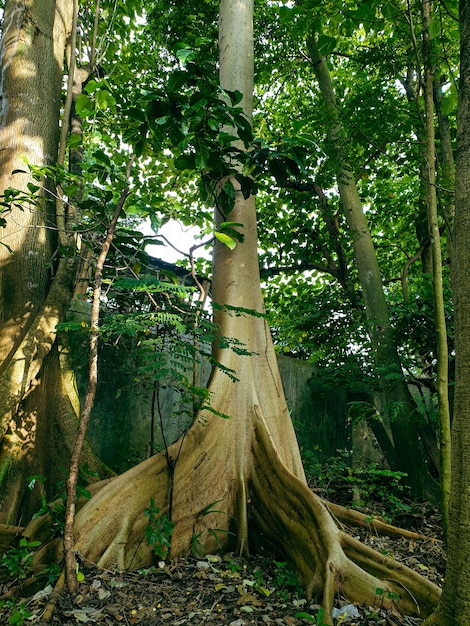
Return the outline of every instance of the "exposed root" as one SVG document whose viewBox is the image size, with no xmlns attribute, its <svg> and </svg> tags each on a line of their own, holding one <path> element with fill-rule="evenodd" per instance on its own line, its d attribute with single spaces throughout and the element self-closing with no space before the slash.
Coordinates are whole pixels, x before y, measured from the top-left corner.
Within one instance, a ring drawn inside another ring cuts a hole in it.
<svg viewBox="0 0 470 626">
<path fill-rule="evenodd" d="M 240 475 L 238 482 L 238 499 L 236 511 L 237 518 L 236 523 L 237 547 L 237 552 L 240 556 L 244 554 L 249 555 L 248 530 L 247 501 L 247 493 L 246 484 L 244 476 Z"/>
<path fill-rule="evenodd" d="M 6 550 L 14 540 L 14 539 L 22 534 L 24 530 L 24 527 L 8 525 L 4 524 L 0 524 L 0 556 Z"/>
<path fill-rule="evenodd" d="M 399 601 L 393 597 L 393 593 L 401 597 L 405 594 L 407 603 L 411 604 L 415 609 L 407 614 L 426 615 L 433 610 L 440 596 L 441 590 L 428 580 L 406 566 L 385 555 L 381 554 L 347 534 L 341 533 L 341 544 L 346 556 L 352 561 L 386 584 L 392 584 L 395 590 L 389 590 L 390 598 L 399 610 Z M 387 586 L 377 585 L 381 589 L 387 594 Z"/>
<path fill-rule="evenodd" d="M 324 616 L 322 620 L 329 624 L 331 619 L 332 612 L 334 601 L 336 586 L 336 577 L 334 571 L 334 567 L 332 563 L 327 563 L 325 569 L 325 580 L 323 594 L 323 602 Z"/>
<path fill-rule="evenodd" d="M 47 623 L 52 621 L 53 616 L 58 599 L 63 592 L 65 587 L 65 570 L 63 569 L 57 581 L 52 593 L 49 601 L 45 608 L 42 618 L 42 621 Z"/>
<path fill-rule="evenodd" d="M 289 473 L 270 444 L 265 422 L 260 418 L 256 426 L 257 444 L 252 451 L 256 460 L 255 470 L 249 484 L 252 501 L 250 515 L 260 534 L 270 546 L 290 560 L 304 582 L 309 593 L 322 596 L 326 615 L 331 615 L 332 598 L 338 590 L 345 594 L 350 600 L 384 607 L 409 615 L 427 615 L 432 611 L 440 596 L 440 589 L 416 572 L 362 544 L 339 530 L 323 502 L 301 481 Z"/>
<path fill-rule="evenodd" d="M 328 500 L 321 499 L 325 506 L 336 520 L 342 524 L 362 527 L 374 532 L 378 535 L 416 540 L 440 541 L 437 539 L 389 524 L 379 519 L 352 509 L 347 508 L 327 501 Z"/>
<path fill-rule="evenodd" d="M 169 484 L 167 456 L 178 459 L 175 465 L 171 511 L 174 527 L 171 555 L 177 557 L 188 553 L 195 538 L 199 547 L 207 552 L 226 549 L 234 529 L 237 534 L 238 548 L 246 553 L 249 544 L 268 547 L 291 563 L 305 586 L 307 597 L 317 596 L 323 602 L 325 623 L 332 624 L 331 611 L 336 593 L 341 592 L 350 600 L 407 614 L 425 616 L 431 612 L 439 599 L 440 589 L 416 572 L 362 544 L 339 529 L 326 503 L 309 489 L 304 478 L 293 475 L 279 455 L 259 405 L 251 405 L 251 420 L 240 421 L 238 415 L 230 420 L 221 420 L 216 416 L 195 422 L 183 439 L 170 446 L 166 453 L 151 458 L 123 474 L 93 488 L 94 495 L 76 515 L 76 549 L 80 556 L 102 567 L 117 569 L 135 569 L 151 564 L 153 555 L 144 538 L 147 519 L 143 512 L 152 497 L 162 514 L 169 511 Z M 332 509 L 339 519 L 352 518 L 342 508 L 332 505 Z M 377 528 L 393 532 L 395 528 L 381 522 Z M 353 513 L 353 520 L 362 523 L 365 516 Z M 213 531 L 220 531 L 220 542 Z M 411 538 L 416 539 L 421 537 L 413 532 Z"/>
</svg>

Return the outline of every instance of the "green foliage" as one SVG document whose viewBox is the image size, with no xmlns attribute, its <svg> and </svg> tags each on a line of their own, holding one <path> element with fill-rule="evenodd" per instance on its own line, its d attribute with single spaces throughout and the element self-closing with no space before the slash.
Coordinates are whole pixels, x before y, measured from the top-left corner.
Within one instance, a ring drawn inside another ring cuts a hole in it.
<svg viewBox="0 0 470 626">
<path fill-rule="evenodd" d="M 154 499 L 151 498 L 149 507 L 144 510 L 144 514 L 150 519 L 145 530 L 145 536 L 146 540 L 156 557 L 160 560 L 165 560 L 171 549 L 171 538 L 174 527 L 174 523 L 169 518 L 168 514 L 160 514 L 160 509 L 156 507 Z"/>
<path fill-rule="evenodd" d="M 38 541 L 30 541 L 25 537 L 21 537 L 17 545 L 9 548 L 0 558 L 0 569 L 7 573 L 10 581 L 17 579 L 24 579 L 32 572 L 32 563 L 35 551 L 42 543 Z"/>
<path fill-rule="evenodd" d="M 303 458 L 305 470 L 309 482 L 313 487 L 324 491 L 326 496 L 334 499 L 343 496 L 346 490 L 348 503 L 353 507 L 379 509 L 382 515 L 387 519 L 391 519 L 399 513 L 409 511 L 410 507 L 406 503 L 407 489 L 404 483 L 405 473 L 382 468 L 376 463 L 370 463 L 364 467 L 351 467 L 351 453 L 345 450 L 339 450 L 336 456 L 331 458 L 325 463 L 319 463 L 314 453 L 308 450 L 303 452 Z"/>
<path fill-rule="evenodd" d="M 273 583 L 277 590 L 282 600 L 286 601 L 290 599 L 293 594 L 299 597 L 302 596 L 304 591 L 302 586 L 295 571 L 289 568 L 287 562 L 273 560 L 274 570 Z"/>
<path fill-rule="evenodd" d="M 197 174 L 197 186 L 200 200 L 210 205 L 216 202 L 224 214 L 228 215 L 233 207 L 235 194 L 230 180 L 220 189 L 219 181 L 230 174 L 236 178 L 245 197 L 256 191 L 256 185 L 250 177 L 240 172 L 238 165 L 245 160 L 245 152 L 235 143 L 241 140 L 245 148 L 251 144 L 253 137 L 250 123 L 239 104 L 242 96 L 239 92 L 221 91 L 217 79 L 212 70 L 208 70 L 201 61 L 203 46 L 191 48 L 179 43 L 176 47 L 176 56 L 185 62 L 182 67 L 169 72 L 165 84 L 160 88 L 150 87 L 144 90 L 139 100 L 143 107 L 138 113 L 132 112 L 134 122 L 123 138 L 133 145 L 138 156 L 151 152 L 158 155 L 164 146 L 171 155 L 173 168 L 184 176 Z M 235 134 L 228 133 L 226 128 L 232 128 Z"/>
<path fill-rule="evenodd" d="M 239 581 L 239 592 L 250 593 L 256 592 L 260 596 L 265 598 L 277 594 L 282 602 L 293 601 L 296 606 L 301 606 L 307 601 L 302 597 L 304 592 L 296 574 L 288 567 L 287 563 L 266 558 L 257 557 L 257 564 L 249 575 L 247 565 L 243 559 L 232 554 L 227 554 L 223 556 L 213 555 L 205 555 L 205 561 L 200 564 L 215 574 L 221 575 L 221 580 L 227 576 L 233 581 Z M 220 570 L 221 564 L 225 565 L 225 573 Z M 198 553 L 197 556 L 204 556 Z M 225 584 L 220 586 L 224 588 Z"/>
<path fill-rule="evenodd" d="M 277 593 L 280 599 L 284 602 L 290 601 L 294 595 L 298 598 L 303 596 L 304 590 L 295 572 L 291 570 L 286 562 L 274 560 L 270 562 L 266 561 L 266 569 L 260 567 L 256 567 L 253 572 L 254 576 L 253 580 L 244 579 L 244 584 L 253 588 L 260 596 L 270 597 L 273 593 Z M 234 572 L 239 572 L 241 569 L 240 564 L 231 560 L 227 568 Z"/>
<path fill-rule="evenodd" d="M 26 603 L 14 600 L 0 600 L 0 612 L 2 609 L 6 609 L 10 615 L 8 622 L 9 625 L 16 626 L 21 626 L 26 623 L 33 614 L 27 607 Z"/>
<path fill-rule="evenodd" d="M 55 489 L 55 494 L 49 501 L 46 497 L 43 487 L 46 480 L 44 476 L 38 475 L 27 478 L 27 487 L 32 492 L 38 485 L 41 499 L 41 505 L 38 511 L 33 515 L 33 520 L 47 514 L 50 519 L 50 530 L 51 536 L 62 535 L 63 533 L 65 519 L 66 485 L 66 477 L 56 482 Z M 87 488 L 90 483 L 90 479 L 96 477 L 97 473 L 89 468 L 88 464 L 84 464 L 79 470 L 76 491 L 77 498 L 89 499 L 91 495 Z M 49 573 L 53 576 L 53 570 Z"/>
<path fill-rule="evenodd" d="M 209 515 L 216 514 L 227 515 L 227 512 L 223 510 L 215 508 L 222 500 L 217 500 L 206 505 L 198 514 L 196 519 L 199 520 Z M 194 526 L 191 542 L 191 549 L 194 554 L 198 556 L 204 556 L 205 552 L 203 544 L 201 541 L 202 532 L 196 532 Z M 209 528 L 207 532 L 213 537 L 220 550 L 222 546 L 219 538 L 219 534 L 231 534 L 230 531 L 219 528 Z"/>
<path fill-rule="evenodd" d="M 400 595 L 395 592 L 394 592 L 380 588 L 376 588 L 375 593 L 379 598 L 384 598 L 389 599 L 395 601 L 399 601 L 400 599 Z"/>
<path fill-rule="evenodd" d="M 132 342 L 138 365 L 131 382 L 138 385 L 147 380 L 153 384 L 173 387 L 181 393 L 182 405 L 189 403 L 191 415 L 200 408 L 212 411 L 208 389 L 195 384 L 192 371 L 206 359 L 213 367 L 217 367 L 233 380 L 237 380 L 235 372 L 216 360 L 212 354 L 212 346 L 216 341 L 221 348 L 232 350 L 240 355 L 250 356 L 245 346 L 235 338 L 220 336 L 219 329 L 213 322 L 210 314 L 192 301 L 194 288 L 172 283 L 143 274 L 137 278 L 122 277 L 112 282 L 108 294 L 108 300 L 100 328 L 101 337 L 107 342 L 114 343 L 129 338 Z M 237 310 L 235 314 L 248 314 L 243 310 Z"/>
<path fill-rule="evenodd" d="M 16 544 L 8 548 L 0 558 L 0 579 L 6 578 L 9 583 L 23 580 L 33 574 L 33 561 L 36 550 L 43 544 L 39 541 L 30 540 L 26 537 L 20 537 Z M 29 490 L 38 489 L 41 497 L 41 507 L 33 516 L 34 519 L 47 514 L 50 520 L 50 537 L 63 534 L 66 492 L 65 487 L 66 479 L 59 480 L 56 485 L 57 495 L 51 501 L 47 501 L 44 489 L 45 477 L 40 475 L 28 477 L 27 484 Z M 11 614 L 9 624 L 23 624 L 32 613 L 27 610 L 25 605 L 16 603 L 8 604 L 3 603 L 0 608 L 9 608 Z M 90 498 L 90 494 L 86 488 L 89 483 L 89 479 L 98 475 L 85 464 L 80 470 L 77 487 L 77 497 Z M 40 571 L 34 574 L 36 580 L 50 584 L 54 584 L 61 572 L 61 567 L 56 563 L 52 563 Z"/>
<path fill-rule="evenodd" d="M 325 613 L 323 608 L 321 607 L 315 616 L 305 612 L 299 612 L 293 615 L 295 618 L 305 620 L 318 626 L 328 626 L 328 624 L 324 621 Z"/>
<path fill-rule="evenodd" d="M 38 572 L 35 576 L 36 579 L 47 585 L 54 585 L 60 576 L 63 568 L 57 562 L 52 562 L 47 565 L 44 569 Z"/>
</svg>

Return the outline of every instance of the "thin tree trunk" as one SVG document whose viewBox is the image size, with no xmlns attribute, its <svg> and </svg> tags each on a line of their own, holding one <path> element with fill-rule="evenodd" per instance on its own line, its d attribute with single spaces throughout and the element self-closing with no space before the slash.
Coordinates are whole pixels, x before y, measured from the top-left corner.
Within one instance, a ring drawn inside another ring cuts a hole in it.
<svg viewBox="0 0 470 626">
<path fill-rule="evenodd" d="M 442 189 L 442 198 L 446 227 L 447 237 L 449 242 L 447 253 L 451 261 L 452 253 L 453 228 L 455 212 L 455 167 L 454 156 L 449 119 L 442 109 L 442 90 L 439 76 L 435 75 L 433 81 L 434 101 L 438 123 L 438 127 L 440 143 L 440 149 L 439 158 L 441 175 L 440 176 L 440 185 Z"/>
<path fill-rule="evenodd" d="M 82 410 L 74 446 L 71 457 L 67 485 L 67 494 L 65 508 L 64 541 L 65 576 L 69 593 L 76 593 L 77 585 L 74 529 L 77 485 L 79 470 L 79 464 L 86 436 L 87 429 L 95 399 L 98 379 L 98 354 L 100 309 L 102 290 L 102 274 L 105 262 L 115 234 L 116 226 L 126 200 L 129 194 L 129 189 L 127 186 L 121 194 L 112 219 L 108 227 L 106 237 L 97 260 L 94 279 L 91 319 L 90 347 L 88 379 L 88 387 Z M 127 179 L 129 178 L 131 161 L 127 173 Z"/>
<path fill-rule="evenodd" d="M 408 474 L 408 481 L 418 497 L 427 495 L 426 474 L 420 453 L 420 446 L 414 416 L 416 412 L 413 402 L 402 373 L 382 284 L 382 279 L 372 239 L 354 178 L 341 145 L 343 132 L 339 117 L 335 94 L 326 62 L 319 52 L 313 36 L 308 41 L 310 59 L 315 72 L 328 116 L 328 137 L 334 154 L 337 183 L 346 220 L 350 229 L 365 306 L 375 363 L 378 368 L 387 370 L 382 377 L 382 390 L 389 405 L 394 403 L 397 408 L 395 416 L 390 421 L 395 447 L 395 467 Z"/>
<path fill-rule="evenodd" d="M 425 622 L 425 626 L 467 626 L 470 622 L 470 535 L 468 531 L 470 524 L 470 352 L 470 291 L 468 287 L 468 278 L 470 274 L 470 1 L 462 0 L 460 4 L 460 79 L 457 132 L 456 185 L 455 205 L 453 283 L 455 314 L 455 336 L 456 370 L 454 410 L 452 429 L 452 478 L 449 517 L 447 567 L 441 600 L 434 614 Z"/>
<path fill-rule="evenodd" d="M 426 132 L 426 175 L 428 220 L 432 251 L 434 311 L 436 333 L 437 377 L 436 381 L 440 430 L 440 473 L 441 495 L 441 510 L 443 522 L 444 536 L 447 536 L 451 479 L 451 442 L 450 413 L 448 391 L 448 349 L 443 287 L 442 260 L 437 204 L 435 160 L 436 160 L 435 148 L 433 78 L 433 66 L 431 44 L 429 33 L 432 3 L 428 0 L 423 0 L 422 8 L 423 12 L 423 49 L 424 71 L 424 89 Z"/>
</svg>

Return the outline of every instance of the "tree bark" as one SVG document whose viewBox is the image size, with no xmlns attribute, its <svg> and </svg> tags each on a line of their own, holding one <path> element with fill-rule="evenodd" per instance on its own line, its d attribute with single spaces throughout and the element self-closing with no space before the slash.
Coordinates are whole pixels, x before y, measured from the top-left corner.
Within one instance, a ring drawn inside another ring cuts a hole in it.
<svg viewBox="0 0 470 626">
<path fill-rule="evenodd" d="M 453 283 L 455 316 L 456 376 L 455 383 L 454 414 L 452 428 L 452 480 L 449 513 L 448 547 L 447 556 L 448 562 L 442 597 L 435 613 L 425 622 L 426 626 L 466 626 L 470 621 L 470 537 L 467 531 L 470 523 L 470 430 L 468 426 L 470 419 L 470 294 L 468 287 L 468 278 L 470 270 L 470 1 L 462 0 L 460 4 L 460 81 L 457 128 L 456 186 L 455 203 Z"/>
<path fill-rule="evenodd" d="M 28 184 L 34 183 L 41 187 L 30 201 L 13 202 L 3 207 L 1 217 L 5 219 L 0 248 L 0 520 L 12 523 L 27 519 L 38 505 L 39 493 L 26 491 L 26 477 L 41 473 L 47 478 L 46 493 L 53 496 L 57 480 L 62 479 L 59 467 L 67 467 L 72 443 L 68 429 L 77 418 L 78 402 L 64 348 L 57 345 L 56 324 L 64 319 L 71 298 L 75 273 L 75 260 L 56 256 L 58 242 L 57 223 L 53 188 L 48 180 L 34 181 L 23 159 L 33 166 L 55 165 L 57 160 L 65 46 L 72 28 L 73 3 L 68 0 L 27 0 L 23 2 L 8 0 L 5 4 L 1 45 L 0 170 L 0 196 L 4 196 L 7 189 L 13 188 L 24 194 L 29 192 Z M 88 448 L 83 460 L 97 468 L 96 459 Z"/>
<path fill-rule="evenodd" d="M 64 52 L 71 25 L 71 3 L 65 0 L 25 1 L 8 0 L 5 5 L 2 38 L 0 145 L 0 194 L 10 187 L 25 191 L 31 178 L 28 172 L 14 174 L 15 170 L 27 170 L 24 160 L 35 166 L 54 164 L 57 158 Z M 7 366 L 9 357 L 20 343 L 44 303 L 51 276 L 50 260 L 56 244 L 55 221 L 53 205 L 45 194 L 41 194 L 44 206 L 42 211 L 34 204 L 18 206 L 14 203 L 6 216 L 6 227 L 2 231 L 2 244 L 0 248 L 0 363 L 0 373 Z M 8 417 L 2 414 L 2 432 L 6 430 Z"/>
<path fill-rule="evenodd" d="M 431 239 L 433 292 L 434 300 L 434 315 L 436 334 L 437 378 L 436 382 L 439 420 L 441 509 L 443 523 L 444 537 L 447 538 L 448 518 L 448 511 L 451 481 L 451 437 L 450 410 L 448 390 L 449 384 L 447 331 L 445 313 L 441 247 L 441 238 L 438 219 L 435 164 L 436 158 L 434 120 L 434 95 L 433 64 L 431 42 L 429 31 L 431 20 L 431 11 L 432 5 L 430 0 L 423 0 L 422 8 L 423 16 L 423 42 L 424 86 L 426 145 L 425 157 L 426 165 L 426 193 L 429 233 Z"/>
<path fill-rule="evenodd" d="M 37 377 L 43 361 L 51 349 L 55 338 L 54 333 L 59 314 L 64 312 L 68 278 L 61 269 L 53 292 L 45 304 L 54 267 L 49 265 L 56 243 L 54 211 L 50 199 L 42 189 L 37 196 L 38 203 L 14 203 L 3 214 L 6 220 L 0 247 L 0 415 L 1 475 L 3 487 L 12 481 L 17 484 L 23 479 L 22 458 L 32 454 L 34 437 L 41 429 L 27 427 L 29 417 L 24 407 L 19 415 L 19 408 L 25 394 Z M 5 3 L 2 37 L 0 143 L 0 194 L 10 187 L 26 192 L 32 180 L 23 159 L 34 165 L 42 166 L 55 163 L 57 157 L 64 49 L 69 31 L 71 15 L 68 3 L 49 0 L 41 3 L 30 0 L 26 2 L 9 1 Z M 6 504 L 14 519 L 22 498 L 22 487 L 4 498 L 2 509 L 6 516 Z"/>
</svg>

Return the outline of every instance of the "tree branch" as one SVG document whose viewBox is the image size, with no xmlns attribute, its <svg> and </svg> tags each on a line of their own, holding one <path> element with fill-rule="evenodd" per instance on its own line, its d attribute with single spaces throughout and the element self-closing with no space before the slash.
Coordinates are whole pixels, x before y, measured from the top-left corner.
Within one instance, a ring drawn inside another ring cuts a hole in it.
<svg viewBox="0 0 470 626">
<path fill-rule="evenodd" d="M 74 527 L 76 503 L 76 491 L 79 469 L 79 462 L 85 439 L 88 425 L 96 394 L 98 374 L 98 352 L 100 305 L 102 289 L 102 274 L 105 262 L 115 234 L 117 223 L 125 202 L 130 192 L 128 184 L 121 193 L 116 206 L 113 217 L 108 227 L 106 237 L 96 264 L 90 326 L 91 324 L 88 388 L 80 418 L 75 442 L 71 457 L 67 485 L 67 492 L 65 512 L 64 539 L 65 571 L 67 586 L 70 593 L 75 594 L 77 587 Z M 134 157 L 131 157 L 126 172 L 126 179 L 129 179 Z"/>
</svg>

